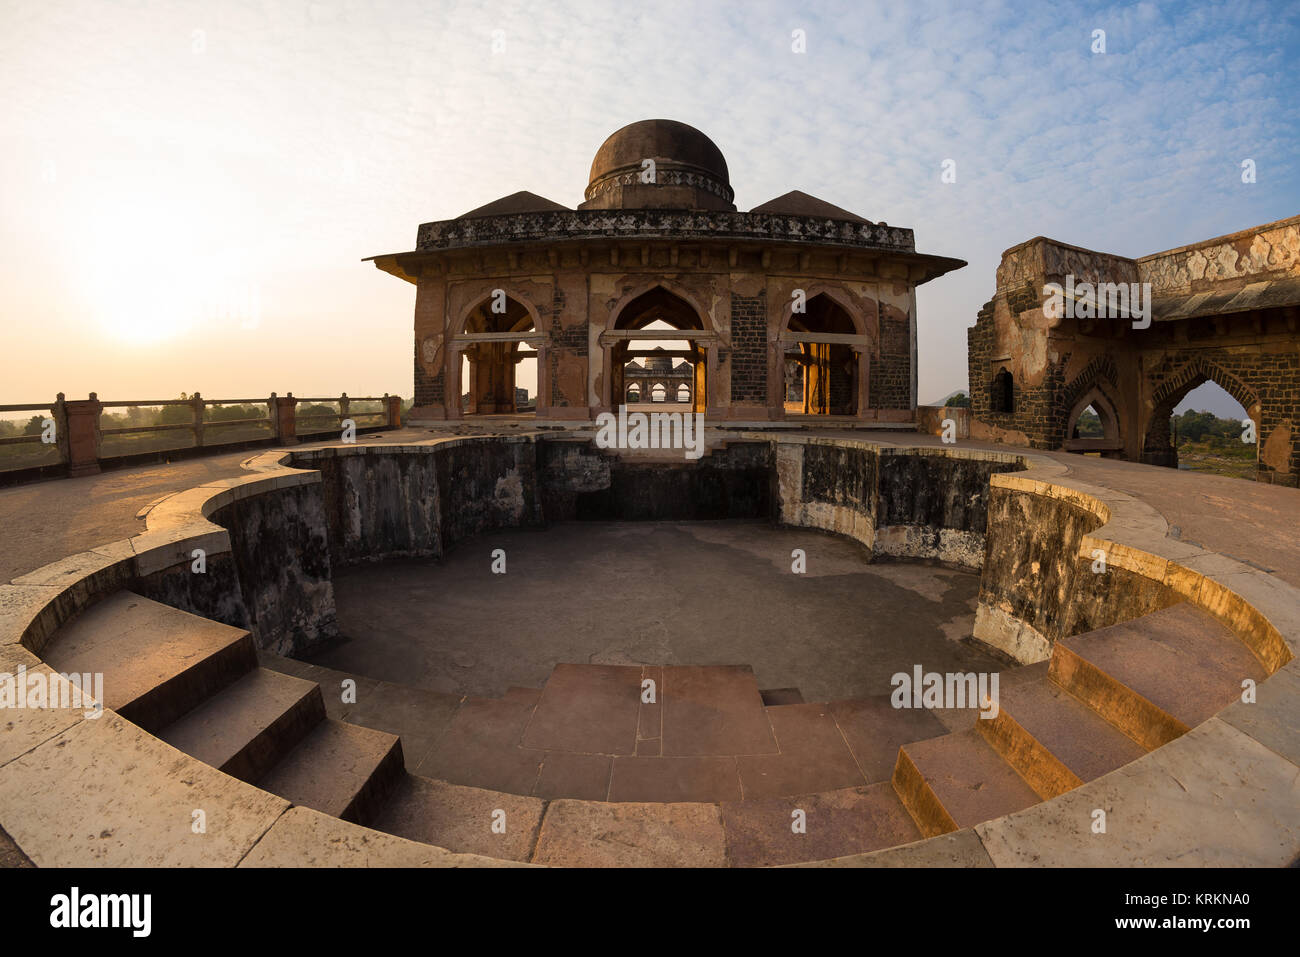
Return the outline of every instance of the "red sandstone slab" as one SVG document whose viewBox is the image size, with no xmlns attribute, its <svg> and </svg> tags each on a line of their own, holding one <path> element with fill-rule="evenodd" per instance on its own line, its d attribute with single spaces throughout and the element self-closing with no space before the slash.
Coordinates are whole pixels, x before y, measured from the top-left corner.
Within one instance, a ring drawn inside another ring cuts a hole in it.
<svg viewBox="0 0 1300 957">
<path fill-rule="evenodd" d="M 606 800 L 609 792 L 611 773 L 611 756 L 562 751 L 545 752 L 538 780 L 532 792 L 534 796 L 547 800 L 561 798 L 602 801 Z"/>
<path fill-rule="evenodd" d="M 744 755 L 737 758 L 745 800 L 776 797 L 858 786 L 867 783 L 827 705 L 813 703 L 769 707 L 766 711 L 781 753 L 773 755 Z"/>
<path fill-rule="evenodd" d="M 459 853 L 475 853 L 506 860 L 527 861 L 533 847 L 545 805 L 543 801 L 534 798 L 463 786 L 407 775 L 374 822 L 375 829 L 411 840 L 433 845 Z"/>
<path fill-rule="evenodd" d="M 1084 782 L 1095 779 L 1142 756 L 1145 750 L 1104 719 L 1095 711 L 1046 678 L 1001 689 L 1000 708 Z"/>
<path fill-rule="evenodd" d="M 663 752 L 664 756 L 774 754 L 777 750 L 752 670 L 749 666 L 671 666 L 663 668 L 663 682 L 660 689 L 663 708 Z"/>
<path fill-rule="evenodd" d="M 407 768 L 414 771 L 442 737 L 460 706 L 462 696 L 385 682 L 369 687 L 357 686 L 356 702 L 347 708 L 344 721 L 401 736 Z"/>
<path fill-rule="evenodd" d="M 713 802 L 740 800 L 742 792 L 735 758 L 704 756 L 670 757 L 635 757 L 622 756 L 614 758 L 609 800 L 617 802 Z"/>
<path fill-rule="evenodd" d="M 889 780 L 892 775 L 900 747 L 918 741 L 945 735 L 950 731 L 940 719 L 926 709 L 898 709 L 893 707 L 888 696 L 875 696 L 868 698 L 837 701 L 829 703 L 829 709 L 855 758 L 867 782 L 872 783 Z"/>
<path fill-rule="evenodd" d="M 635 753 L 642 677 L 641 666 L 626 666 L 560 664 L 555 667 L 542 692 L 540 700 L 522 738 L 522 747 L 543 750 L 561 750 L 615 755 Z"/>
<path fill-rule="evenodd" d="M 1200 724 L 1241 696 L 1243 678 L 1261 681 L 1266 677 L 1263 667 L 1246 646 L 1216 620 L 1185 601 L 1124 623 L 1065 639 L 1068 648 L 1190 728 Z"/>
<path fill-rule="evenodd" d="M 959 827 L 967 827 L 1024 809 L 1040 802 L 1040 798 L 1020 776 L 975 730 L 970 730 L 907 745 L 905 750 L 931 790 Z"/>
<path fill-rule="evenodd" d="M 657 741 L 662 736 L 662 707 L 660 697 L 663 679 L 663 668 L 656 666 L 645 666 L 642 670 L 643 685 L 647 679 L 653 682 L 654 702 L 641 700 L 638 719 L 638 738 L 637 753 L 642 754 L 641 739 L 653 739 Z M 658 743 L 654 753 L 658 753 Z"/>
<path fill-rule="evenodd" d="M 828 859 L 872 851 L 920 840 L 921 834 L 888 781 L 872 785 L 799 796 L 724 803 L 721 808 L 729 863 L 734 866 L 772 866 Z M 803 833 L 794 831 L 795 811 L 802 811 Z"/>
<path fill-rule="evenodd" d="M 726 862 L 725 838 L 717 805 L 703 803 L 647 804 L 562 801 L 551 801 L 544 816 L 532 862 L 540 865 L 582 867 L 723 867 Z"/>
<path fill-rule="evenodd" d="M 533 691 L 531 695 L 515 694 L 499 699 L 467 698 L 461 705 L 442 736 L 415 771 L 421 775 L 461 785 L 492 789 L 523 795 L 532 794 L 543 757 L 542 751 L 521 749 L 518 742 L 537 702 L 539 692 Z"/>
</svg>

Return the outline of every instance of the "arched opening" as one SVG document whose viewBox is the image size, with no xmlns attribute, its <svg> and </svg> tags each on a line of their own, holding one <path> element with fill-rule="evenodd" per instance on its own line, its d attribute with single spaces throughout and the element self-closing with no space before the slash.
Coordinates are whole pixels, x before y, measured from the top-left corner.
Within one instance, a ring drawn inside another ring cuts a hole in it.
<svg viewBox="0 0 1300 957">
<path fill-rule="evenodd" d="M 787 413 L 814 415 L 857 415 L 859 402 L 859 352 L 850 343 L 833 341 L 834 337 L 856 336 L 859 332 L 847 311 L 829 296 L 819 293 L 806 301 L 804 312 L 792 312 L 787 327 L 792 341 L 786 346 L 783 356 L 784 407 Z"/>
<path fill-rule="evenodd" d="M 1091 404 L 1082 411 L 1076 421 L 1069 437 L 1076 439 L 1098 439 L 1103 437 L 1103 428 L 1100 414 Z"/>
<path fill-rule="evenodd" d="M 1015 400 L 1014 381 L 1011 372 L 1003 366 L 995 375 L 990 383 L 989 406 L 991 412 L 997 413 L 1014 414 L 1015 410 Z"/>
<path fill-rule="evenodd" d="M 480 303 L 467 315 L 460 340 L 463 346 L 459 385 L 462 413 L 467 415 L 506 414 L 531 414 L 537 410 L 539 374 L 538 352 L 534 345 L 538 340 L 537 330 L 530 312 L 523 304 L 503 293 L 494 293 Z"/>
<path fill-rule="evenodd" d="M 1066 450 L 1107 457 L 1121 457 L 1123 447 L 1119 418 L 1112 400 L 1100 387 L 1095 386 L 1088 390 L 1074 403 L 1066 422 L 1064 446 Z"/>
<path fill-rule="evenodd" d="M 626 397 L 626 403 L 630 405 L 641 402 L 641 391 L 638 384 L 634 383 L 628 387 Z"/>
<path fill-rule="evenodd" d="M 617 339 L 610 351 L 613 396 L 627 395 L 635 385 L 641 402 L 689 402 L 693 412 L 704 413 L 706 404 L 706 357 L 702 338 L 705 331 L 702 319 L 689 302 L 661 287 L 655 287 L 632 300 L 619 313 L 612 327 Z M 674 333 L 687 333 L 685 338 L 674 338 Z"/>
<path fill-rule="evenodd" d="M 1154 412 L 1144 445 L 1143 461 L 1183 469 L 1246 478 L 1255 478 L 1259 452 L 1257 410 L 1247 409 L 1239 399 L 1202 371 L 1185 384 L 1162 398 Z"/>
</svg>

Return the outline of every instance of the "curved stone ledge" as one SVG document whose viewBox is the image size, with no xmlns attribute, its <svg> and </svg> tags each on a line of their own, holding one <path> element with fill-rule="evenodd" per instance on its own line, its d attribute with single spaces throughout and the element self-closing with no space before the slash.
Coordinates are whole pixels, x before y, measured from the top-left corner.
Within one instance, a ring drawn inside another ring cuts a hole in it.
<svg viewBox="0 0 1300 957">
<path fill-rule="evenodd" d="M 1153 509 L 1132 496 L 1070 480 L 1061 465 L 1033 455 L 1009 455 L 1002 464 L 1022 463 L 1024 472 L 991 474 L 989 486 L 1086 511 L 1099 523 L 1082 537 L 1076 559 L 1090 559 L 1092 548 L 1105 548 L 1110 566 L 1170 590 L 1218 618 L 1246 643 L 1270 672 L 1254 704 L 1234 703 L 1188 733 L 1111 773 L 1021 812 L 915 844 L 803 866 L 1075 866 L 1185 864 L 1276 866 L 1292 863 L 1300 849 L 1300 683 L 1300 591 L 1273 576 L 1208 550 L 1168 537 L 1167 524 Z M 108 710 L 95 718 L 78 709 L 12 710 L 0 736 L 0 824 L 38 866 L 108 865 L 113 866 L 491 866 L 506 863 L 406 841 L 300 808 L 215 770 L 165 744 Z M 146 533 L 67 557 L 0 587 L 0 672 L 26 668 L 53 674 L 38 655 L 54 631 L 86 606 L 133 581 L 187 566 L 192 548 L 229 554 L 231 534 L 208 520 L 222 507 L 281 489 L 320 485 L 320 471 L 291 468 L 289 463 L 430 450 L 430 446 L 496 441 L 478 437 L 396 447 L 373 446 L 265 453 L 244 464 L 254 474 L 181 492 L 149 510 Z M 989 456 L 957 450 L 910 449 L 878 443 L 782 436 L 778 447 L 835 443 L 887 455 Z M 196 808 L 207 814 L 208 834 L 195 834 L 191 826 Z M 677 805 L 683 814 L 709 817 L 711 805 Z M 1093 833 L 1094 811 L 1106 811 L 1107 832 Z"/>
</svg>

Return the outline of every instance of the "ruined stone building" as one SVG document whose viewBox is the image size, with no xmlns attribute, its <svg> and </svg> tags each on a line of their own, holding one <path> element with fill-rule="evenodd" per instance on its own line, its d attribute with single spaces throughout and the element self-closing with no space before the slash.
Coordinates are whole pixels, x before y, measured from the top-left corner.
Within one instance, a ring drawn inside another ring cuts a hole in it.
<svg viewBox="0 0 1300 957">
<path fill-rule="evenodd" d="M 666 350 L 661 346 L 656 346 L 646 358 L 643 365 L 632 359 L 624 367 L 625 394 L 627 403 L 648 402 L 690 403 L 692 399 L 693 369 L 689 362 L 682 360 L 674 362 L 674 357 L 677 353 Z"/>
<path fill-rule="evenodd" d="M 517 192 L 451 220 L 422 224 L 413 251 L 372 257 L 378 267 L 416 285 L 413 424 L 485 414 L 514 413 L 515 372 L 522 361 L 537 363 L 537 418 L 585 422 L 624 403 L 661 346 L 676 377 L 683 366 L 689 406 L 715 421 L 754 422 L 829 418 L 850 423 L 912 423 L 916 417 L 917 286 L 964 265 L 960 260 L 917 253 L 911 229 L 873 222 L 801 192 L 791 191 L 744 213 L 735 209 L 727 162 L 707 135 L 670 120 L 645 120 L 611 134 L 595 155 L 584 200 L 575 210 L 527 192 Z"/>
<path fill-rule="evenodd" d="M 1004 251 L 997 273 L 996 290 L 967 336 L 973 438 L 998 440 L 1043 449 L 1066 449 L 1161 465 L 1178 465 L 1168 422 L 1174 408 L 1189 391 L 1207 380 L 1217 383 L 1240 403 L 1256 427 L 1259 480 L 1294 485 L 1300 464 L 1300 216 L 1132 260 L 1038 237 Z M 1052 308 L 1050 282 L 1064 288 L 1086 283 L 1149 284 L 1151 310 L 1145 319 L 1131 302 L 1101 318 L 1086 294 L 1062 309 Z M 1089 406 L 1100 416 L 1102 438 L 1078 438 L 1075 431 L 1080 416 Z"/>
</svg>

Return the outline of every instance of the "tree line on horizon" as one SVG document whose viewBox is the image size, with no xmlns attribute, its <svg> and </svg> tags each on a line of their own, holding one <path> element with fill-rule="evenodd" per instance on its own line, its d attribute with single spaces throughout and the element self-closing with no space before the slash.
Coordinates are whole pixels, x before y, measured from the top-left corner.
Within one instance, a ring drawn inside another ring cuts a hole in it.
<svg viewBox="0 0 1300 957">
<path fill-rule="evenodd" d="M 176 425 L 179 429 L 193 424 L 193 407 L 186 405 L 156 407 L 144 406 L 125 407 L 121 412 L 102 412 L 99 425 L 104 429 L 135 428 L 164 425 Z M 204 407 L 204 422 L 219 425 L 224 422 L 268 417 L 268 405 L 263 403 L 232 405 L 209 405 Z M 25 422 L 20 419 L 0 420 L 0 438 L 28 435 L 34 436 L 42 434 L 44 420 L 49 417 L 49 412 L 31 415 Z M 337 404 L 310 403 L 297 405 L 296 414 L 299 418 L 317 415 L 338 416 Z M 353 401 L 349 407 L 350 414 L 375 414 L 384 412 L 382 401 Z M 410 400 L 403 400 L 403 411 L 410 407 Z M 182 392 L 178 399 L 188 400 L 192 397 Z"/>
</svg>

